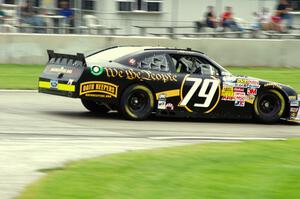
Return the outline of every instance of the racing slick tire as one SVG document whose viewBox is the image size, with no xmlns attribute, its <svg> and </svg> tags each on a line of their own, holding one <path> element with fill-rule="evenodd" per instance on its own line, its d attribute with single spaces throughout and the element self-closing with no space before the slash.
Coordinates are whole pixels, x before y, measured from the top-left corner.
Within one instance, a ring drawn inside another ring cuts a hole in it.
<svg viewBox="0 0 300 199">
<path fill-rule="evenodd" d="M 125 118 L 132 120 L 144 120 L 148 118 L 152 113 L 154 106 L 154 98 L 151 90 L 150 89 L 143 85 L 136 84 L 127 88 L 122 95 L 120 103 L 120 107 L 121 111 Z"/>
<path fill-rule="evenodd" d="M 285 100 L 283 96 L 279 91 L 271 89 L 272 90 L 267 90 L 259 95 L 257 97 L 254 102 L 254 110 L 255 116 L 260 122 L 270 124 L 270 123 L 274 123 L 280 120 L 280 119 L 283 115 L 285 110 Z"/>
<path fill-rule="evenodd" d="M 111 110 L 108 107 L 102 104 L 98 104 L 98 102 L 96 101 L 84 99 L 81 99 L 81 101 L 84 107 L 88 110 L 93 113 L 102 114 L 108 113 Z"/>
</svg>

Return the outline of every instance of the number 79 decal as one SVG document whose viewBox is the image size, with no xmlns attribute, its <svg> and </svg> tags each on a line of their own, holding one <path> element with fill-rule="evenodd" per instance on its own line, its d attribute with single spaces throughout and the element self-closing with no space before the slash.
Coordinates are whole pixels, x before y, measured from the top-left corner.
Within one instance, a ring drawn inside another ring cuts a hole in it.
<svg viewBox="0 0 300 199">
<path fill-rule="evenodd" d="M 181 97 L 183 98 L 179 104 L 179 106 L 184 107 L 185 107 L 191 112 L 192 112 L 187 106 L 188 104 L 194 96 L 199 87 L 200 87 L 200 89 L 198 93 L 198 97 L 200 98 L 204 98 L 204 102 L 200 103 L 195 103 L 191 106 L 198 108 L 206 108 L 210 107 L 214 97 L 219 87 L 220 81 L 221 80 L 215 79 L 206 79 L 187 77 L 182 86 L 181 92 L 183 92 L 183 87 L 185 83 L 185 82 L 189 81 L 190 82 L 194 82 L 192 86 L 188 91 L 184 97 L 181 93 Z"/>
</svg>

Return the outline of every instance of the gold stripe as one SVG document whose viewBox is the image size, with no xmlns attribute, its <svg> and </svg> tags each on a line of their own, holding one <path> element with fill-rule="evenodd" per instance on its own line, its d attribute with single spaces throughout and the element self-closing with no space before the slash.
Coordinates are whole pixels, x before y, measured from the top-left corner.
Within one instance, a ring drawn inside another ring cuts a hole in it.
<svg viewBox="0 0 300 199">
<path fill-rule="evenodd" d="M 183 99 L 183 93 L 182 95 L 183 91 L 183 87 L 186 80 L 188 76 L 189 76 L 191 75 L 186 75 L 183 80 L 181 85 L 180 92 L 180 99 L 181 99 L 178 105 L 178 107 L 183 107 L 189 112 L 194 112 L 186 106 L 182 106 L 180 105 Z"/>
<path fill-rule="evenodd" d="M 161 94 L 165 94 L 166 96 L 166 98 L 172 97 L 176 97 L 180 95 L 180 90 L 179 89 L 175 89 L 173 90 L 168 90 L 157 93 L 156 94 L 156 99 L 158 99 Z"/>
<path fill-rule="evenodd" d="M 70 85 L 66 84 L 58 83 L 57 90 L 64 91 L 76 92 L 75 91 L 75 85 Z M 50 89 L 51 87 L 51 86 L 50 82 L 43 81 L 39 81 L 39 87 L 41 88 L 45 88 Z"/>
</svg>

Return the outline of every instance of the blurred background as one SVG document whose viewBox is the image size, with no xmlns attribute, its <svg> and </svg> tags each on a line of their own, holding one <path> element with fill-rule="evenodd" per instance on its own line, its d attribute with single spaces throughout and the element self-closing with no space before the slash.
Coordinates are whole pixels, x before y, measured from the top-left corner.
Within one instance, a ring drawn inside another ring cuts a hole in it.
<svg viewBox="0 0 300 199">
<path fill-rule="evenodd" d="M 104 48 L 113 45 L 145 45 L 178 47 L 182 48 L 191 47 L 196 50 L 204 51 L 223 65 L 230 66 L 296 66 L 300 66 L 297 56 L 298 43 L 300 36 L 300 0 L 169 0 L 1 0 L 0 13 L 0 42 L 0 46 L 3 52 L 0 56 L 0 63 L 9 63 L 42 64 L 47 61 L 46 49 L 52 49 L 68 53 L 85 52 L 93 49 Z M 227 57 L 222 55 L 227 51 Z"/>
<path fill-rule="evenodd" d="M 28 0 L 1 0 L 1 13 L 2 32 L 20 32 L 61 33 L 113 34 L 131 35 L 140 34 L 178 32 L 180 33 L 199 32 L 211 32 L 210 27 L 206 28 L 206 23 L 207 13 L 212 6 L 216 20 L 222 21 L 222 16 L 226 11 L 226 7 L 232 7 L 233 18 L 240 27 L 247 30 L 255 29 L 255 25 L 259 20 L 260 15 L 269 15 L 270 19 L 265 19 L 264 23 L 271 21 L 272 15 L 276 15 L 276 11 L 280 1 L 276 0 L 192 0 L 185 1 L 183 0 Z M 300 0 L 288 0 L 289 14 L 293 17 L 294 25 L 299 24 L 300 18 Z M 36 19 L 27 20 L 29 16 Z M 58 32 L 58 28 L 65 30 Z M 42 26 L 40 28 L 30 26 Z M 201 22 L 202 26 L 198 27 Z M 173 26 L 173 30 L 169 29 Z"/>
</svg>

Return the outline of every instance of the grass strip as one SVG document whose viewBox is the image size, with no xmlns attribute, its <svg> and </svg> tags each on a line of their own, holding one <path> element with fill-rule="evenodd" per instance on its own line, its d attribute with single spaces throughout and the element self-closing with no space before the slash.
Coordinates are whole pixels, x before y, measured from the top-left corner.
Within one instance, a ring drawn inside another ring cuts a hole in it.
<svg viewBox="0 0 300 199">
<path fill-rule="evenodd" d="M 29 186 L 18 199 L 84 199 L 88 198 L 99 199 L 133 199 L 137 198 L 150 199 L 170 198 L 175 199 L 205 199 L 209 198 L 228 199 L 249 199 L 253 198 L 266 199 L 275 199 L 298 198 L 300 194 L 300 158 L 299 154 L 300 148 L 300 139 L 292 139 L 287 141 L 259 141 L 228 143 L 211 143 L 148 151 L 130 152 L 75 162 L 66 165 L 65 167 L 47 171 L 47 175 Z"/>
</svg>

